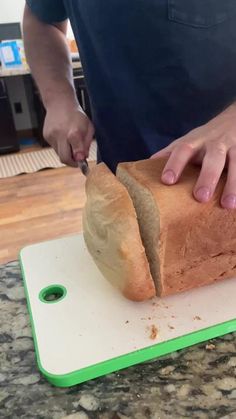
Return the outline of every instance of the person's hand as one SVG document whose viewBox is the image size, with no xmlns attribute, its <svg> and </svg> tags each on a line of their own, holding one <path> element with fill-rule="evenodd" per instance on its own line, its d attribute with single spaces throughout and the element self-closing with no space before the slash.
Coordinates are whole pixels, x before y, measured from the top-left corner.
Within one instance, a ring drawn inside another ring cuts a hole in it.
<svg viewBox="0 0 236 419">
<path fill-rule="evenodd" d="M 223 112 L 206 124 L 193 130 L 186 135 L 174 141 L 167 147 L 152 156 L 151 158 L 169 157 L 162 174 L 162 182 L 168 185 L 176 184 L 188 162 L 198 163 L 202 165 L 199 177 L 194 188 L 193 193 L 195 199 L 201 202 L 206 202 L 210 200 L 214 192 L 225 166 L 227 166 L 228 170 L 227 179 L 221 199 L 221 203 L 222 207 L 230 209 L 236 208 L 236 104 L 233 104 Z"/>
<path fill-rule="evenodd" d="M 75 167 L 77 166 L 76 162 L 84 159 L 88 157 L 90 145 L 92 141 L 94 133 L 94 128 L 92 123 L 83 111 L 79 105 L 65 102 L 66 103 L 61 102 L 59 103 L 47 108 L 46 118 L 45 119 L 43 133 L 45 139 L 55 150 L 59 156 L 62 163 Z"/>
</svg>

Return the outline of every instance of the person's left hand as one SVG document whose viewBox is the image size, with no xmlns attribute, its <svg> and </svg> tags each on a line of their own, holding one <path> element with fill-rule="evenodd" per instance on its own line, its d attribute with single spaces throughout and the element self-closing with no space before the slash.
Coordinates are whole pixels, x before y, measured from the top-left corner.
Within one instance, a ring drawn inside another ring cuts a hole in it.
<svg viewBox="0 0 236 419">
<path fill-rule="evenodd" d="M 193 162 L 202 165 L 199 177 L 193 190 L 193 194 L 196 199 L 201 202 L 206 202 L 210 200 L 214 192 L 226 164 L 228 169 L 227 179 L 221 199 L 221 206 L 228 209 L 236 208 L 236 104 L 232 104 L 223 112 L 206 124 L 193 130 L 186 135 L 174 141 L 167 147 L 152 156 L 151 158 L 169 157 L 162 174 L 162 182 L 168 185 L 176 184 L 188 162 Z"/>
</svg>

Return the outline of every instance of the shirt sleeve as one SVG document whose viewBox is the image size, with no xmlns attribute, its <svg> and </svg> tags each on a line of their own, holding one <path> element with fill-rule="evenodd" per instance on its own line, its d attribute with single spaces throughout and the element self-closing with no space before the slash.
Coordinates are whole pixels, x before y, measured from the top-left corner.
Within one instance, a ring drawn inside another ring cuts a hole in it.
<svg viewBox="0 0 236 419">
<path fill-rule="evenodd" d="M 29 7 L 34 15 L 40 20 L 46 23 L 51 23 L 60 22 L 66 20 L 68 16 L 67 15 L 63 0 L 26 0 L 26 3 Z"/>
</svg>

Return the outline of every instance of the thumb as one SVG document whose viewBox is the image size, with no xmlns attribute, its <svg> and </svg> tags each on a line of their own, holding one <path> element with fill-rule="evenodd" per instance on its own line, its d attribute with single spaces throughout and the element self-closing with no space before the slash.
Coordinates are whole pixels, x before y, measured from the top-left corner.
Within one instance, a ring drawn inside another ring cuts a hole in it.
<svg viewBox="0 0 236 419">
<path fill-rule="evenodd" d="M 70 144 L 72 151 L 72 156 L 75 161 L 85 160 L 86 156 L 84 144 L 84 136 L 79 132 L 74 133 L 76 134 L 72 134 L 68 136 L 68 141 Z"/>
<path fill-rule="evenodd" d="M 72 151 L 75 161 L 79 161 L 89 157 L 89 151 L 92 140 L 93 142 L 94 132 L 95 132 L 94 127 L 92 123 L 91 122 L 88 126 L 87 132 L 85 135 L 81 136 L 81 140 L 79 142 L 78 139 L 78 135 L 76 139 L 74 149 L 72 144 L 71 143 L 72 149 Z M 82 148 L 81 146 L 82 143 Z"/>
<path fill-rule="evenodd" d="M 94 135 L 95 131 L 94 127 L 92 123 L 90 123 L 88 127 L 87 133 L 84 140 L 84 148 L 86 156 L 87 157 L 89 156 L 89 152 L 90 146 L 94 138 Z"/>
</svg>

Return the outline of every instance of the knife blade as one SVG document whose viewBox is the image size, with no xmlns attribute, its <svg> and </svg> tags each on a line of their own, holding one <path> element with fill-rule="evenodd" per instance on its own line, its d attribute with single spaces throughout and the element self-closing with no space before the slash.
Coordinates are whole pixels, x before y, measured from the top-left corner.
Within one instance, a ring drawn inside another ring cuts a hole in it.
<svg viewBox="0 0 236 419">
<path fill-rule="evenodd" d="M 81 160 L 76 163 L 78 163 L 78 167 L 81 171 L 84 176 L 87 176 L 88 175 L 90 170 L 89 167 L 88 163 L 86 159 L 82 160 Z"/>
</svg>

